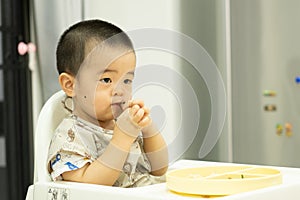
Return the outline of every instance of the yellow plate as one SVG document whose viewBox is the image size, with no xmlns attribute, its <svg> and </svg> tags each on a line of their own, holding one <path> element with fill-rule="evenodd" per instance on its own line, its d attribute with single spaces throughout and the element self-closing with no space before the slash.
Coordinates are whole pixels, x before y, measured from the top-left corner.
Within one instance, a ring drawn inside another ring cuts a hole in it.
<svg viewBox="0 0 300 200">
<path fill-rule="evenodd" d="M 229 195 L 253 190 L 270 186 L 277 185 L 282 183 L 282 177 L 281 172 L 275 169 L 263 167 L 249 166 L 238 166 L 219 166 L 207 167 L 189 168 L 173 170 L 168 172 L 166 176 L 167 179 L 166 184 L 169 190 L 179 193 L 198 195 Z"/>
</svg>

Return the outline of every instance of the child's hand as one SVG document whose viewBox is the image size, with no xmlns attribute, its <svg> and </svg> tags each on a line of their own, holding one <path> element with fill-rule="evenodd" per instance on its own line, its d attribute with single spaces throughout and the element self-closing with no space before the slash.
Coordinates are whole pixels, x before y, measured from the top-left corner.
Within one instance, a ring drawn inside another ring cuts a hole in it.
<svg viewBox="0 0 300 200">
<path fill-rule="evenodd" d="M 148 108 L 144 106 L 144 102 L 141 100 L 133 100 L 128 102 L 128 106 L 120 116 L 118 117 L 117 122 L 117 126 L 126 134 L 136 138 L 138 135 L 141 129 L 148 126 L 152 123 L 152 121 L 149 115 L 149 110 Z"/>
<path fill-rule="evenodd" d="M 131 110 L 132 114 L 135 114 L 135 112 L 138 116 L 135 117 L 141 117 L 139 121 L 136 122 L 141 124 L 139 125 L 143 127 L 149 125 L 145 123 L 149 123 L 149 119 L 151 123 L 151 120 L 149 114 L 150 114 L 150 110 L 146 107 L 145 108 L 144 101 L 142 100 L 133 100 L 129 101 L 128 105 Z"/>
<path fill-rule="evenodd" d="M 136 138 L 139 134 L 142 128 L 146 127 L 147 126 L 151 123 L 151 120 L 149 114 L 149 109 L 145 107 L 143 101 L 139 100 L 134 100 L 136 101 L 132 101 L 128 102 L 128 106 L 123 112 L 117 119 L 117 125 L 123 132 L 132 137 Z"/>
<path fill-rule="evenodd" d="M 133 105 L 129 108 L 130 116 L 133 122 L 134 123 L 138 125 L 139 127 L 143 128 L 149 125 L 151 122 L 152 121 L 149 115 L 149 109 L 143 106 L 142 108 L 141 105 L 136 104 L 134 105 Z"/>
<path fill-rule="evenodd" d="M 132 108 L 133 109 L 134 107 L 134 111 L 139 108 L 140 110 L 143 109 L 144 113 L 144 115 L 142 119 L 139 121 L 141 127 L 142 125 L 142 129 L 141 130 L 144 138 L 147 138 L 152 137 L 160 133 L 158 129 L 152 121 L 149 115 L 150 114 L 150 110 L 146 107 L 144 106 L 144 102 L 141 100 L 131 100 L 133 101 L 129 101 L 128 106 Z M 139 111 L 140 112 L 142 113 L 142 111 Z"/>
</svg>

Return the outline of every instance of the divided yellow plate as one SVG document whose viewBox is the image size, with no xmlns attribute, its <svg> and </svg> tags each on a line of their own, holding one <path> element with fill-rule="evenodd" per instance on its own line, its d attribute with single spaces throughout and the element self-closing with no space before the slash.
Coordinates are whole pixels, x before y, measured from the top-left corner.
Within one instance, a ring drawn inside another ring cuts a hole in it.
<svg viewBox="0 0 300 200">
<path fill-rule="evenodd" d="M 280 171 L 275 169 L 263 167 L 249 166 L 237 166 L 221 166 L 190 168 L 180 169 L 169 171 L 166 176 L 167 179 L 166 184 L 169 190 L 179 193 L 187 194 L 200 195 L 229 195 L 253 190 L 266 187 L 277 185 L 282 183 L 282 175 Z"/>
</svg>

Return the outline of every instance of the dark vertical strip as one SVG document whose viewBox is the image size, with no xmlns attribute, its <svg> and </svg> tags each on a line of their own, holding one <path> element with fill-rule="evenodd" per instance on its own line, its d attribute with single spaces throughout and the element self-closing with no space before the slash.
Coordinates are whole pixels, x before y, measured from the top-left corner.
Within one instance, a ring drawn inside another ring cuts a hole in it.
<svg viewBox="0 0 300 200">
<path fill-rule="evenodd" d="M 8 192 L 8 200 L 18 200 L 25 199 L 26 192 L 28 187 L 32 182 L 33 156 L 31 155 L 32 149 L 30 139 L 32 139 L 32 127 L 31 82 L 31 75 L 28 66 L 28 55 L 20 56 L 17 51 L 17 46 L 20 41 L 29 42 L 29 0 L 2 0 L 2 12 L 3 52 L 3 68 L 4 90 L 4 114 L 4 132 L 6 140 L 7 177 L 8 188 L 10 188 Z"/>
</svg>

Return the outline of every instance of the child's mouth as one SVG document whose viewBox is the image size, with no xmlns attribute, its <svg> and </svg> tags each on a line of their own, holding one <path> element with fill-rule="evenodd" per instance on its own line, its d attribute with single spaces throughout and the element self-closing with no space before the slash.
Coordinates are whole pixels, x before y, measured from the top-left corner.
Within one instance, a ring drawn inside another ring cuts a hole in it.
<svg viewBox="0 0 300 200">
<path fill-rule="evenodd" d="M 128 103 L 124 102 L 126 101 L 122 101 L 120 102 L 112 103 L 111 105 L 113 110 L 117 112 L 121 112 L 119 111 L 123 112 L 128 106 Z"/>
</svg>

